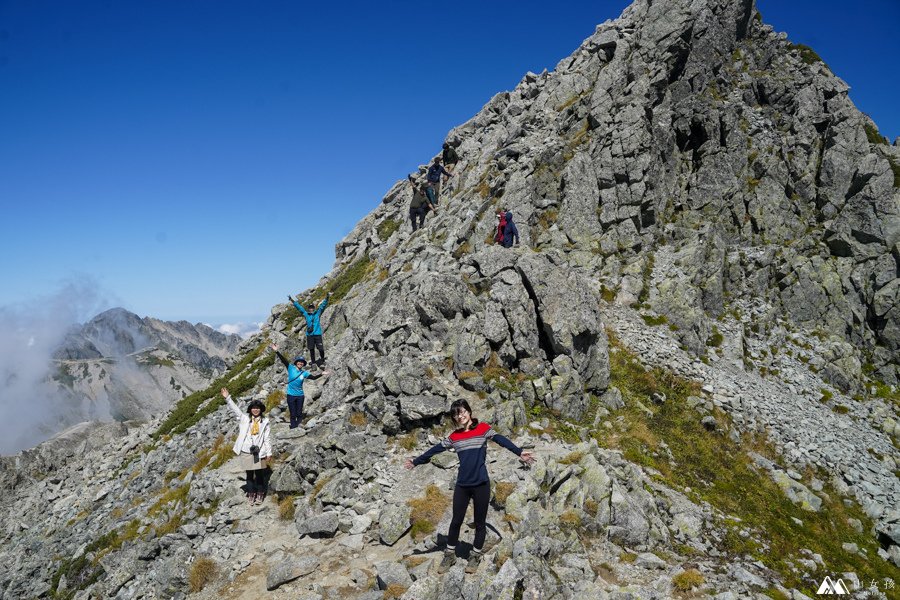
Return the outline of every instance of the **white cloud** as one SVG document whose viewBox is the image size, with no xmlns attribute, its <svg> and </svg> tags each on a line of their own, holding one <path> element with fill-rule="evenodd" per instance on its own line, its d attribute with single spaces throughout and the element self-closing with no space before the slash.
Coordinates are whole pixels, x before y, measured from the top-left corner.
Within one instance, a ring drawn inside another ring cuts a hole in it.
<svg viewBox="0 0 900 600">
<path fill-rule="evenodd" d="M 0 454 L 9 454 L 39 442 L 56 432 L 65 416 L 66 406 L 57 389 L 47 381 L 54 367 L 52 355 L 70 327 L 107 304 L 95 280 L 86 278 L 66 283 L 53 295 L 24 303 L 0 307 L 0 377 L 0 409 L 4 413 L 6 435 L 0 437 Z"/>
<path fill-rule="evenodd" d="M 236 334 L 246 339 L 254 334 L 259 332 L 263 323 L 248 323 L 238 322 L 240 323 L 224 324 L 219 325 L 216 329 L 221 332 L 227 334 Z"/>
</svg>

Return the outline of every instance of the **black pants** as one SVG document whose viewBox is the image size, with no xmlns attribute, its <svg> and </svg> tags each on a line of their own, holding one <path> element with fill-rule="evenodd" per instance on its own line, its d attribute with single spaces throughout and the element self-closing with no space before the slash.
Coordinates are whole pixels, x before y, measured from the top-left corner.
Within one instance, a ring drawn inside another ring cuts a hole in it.
<svg viewBox="0 0 900 600">
<path fill-rule="evenodd" d="M 287 395 L 287 401 L 290 417 L 290 428 L 293 429 L 300 425 L 305 397 L 304 395 L 294 396 L 296 395 Z"/>
<path fill-rule="evenodd" d="M 320 360 L 324 365 L 325 356 L 322 335 L 308 335 L 306 336 L 308 350 L 310 354 L 310 363 L 320 364 L 316 362 L 315 354 L 317 348 L 320 355 Z"/>
<path fill-rule="evenodd" d="M 266 491 L 266 480 L 265 475 L 266 469 L 259 469 L 255 470 L 250 470 L 246 471 L 247 477 L 246 475 L 247 489 L 248 493 L 262 493 Z"/>
<path fill-rule="evenodd" d="M 490 495 L 490 483 L 486 482 L 480 485 L 470 487 L 457 485 L 454 490 L 453 501 L 453 512 L 448 534 L 448 546 L 454 547 L 458 543 L 460 530 L 470 499 L 474 502 L 475 535 L 473 545 L 475 549 L 481 550 L 484 544 L 486 536 L 486 520 Z"/>
<path fill-rule="evenodd" d="M 410 214 L 410 219 L 412 226 L 412 230 L 415 231 L 419 228 L 423 227 L 427 210 L 425 206 L 415 208 L 410 208 L 409 212 Z M 418 217 L 418 227 L 416 222 Z"/>
</svg>

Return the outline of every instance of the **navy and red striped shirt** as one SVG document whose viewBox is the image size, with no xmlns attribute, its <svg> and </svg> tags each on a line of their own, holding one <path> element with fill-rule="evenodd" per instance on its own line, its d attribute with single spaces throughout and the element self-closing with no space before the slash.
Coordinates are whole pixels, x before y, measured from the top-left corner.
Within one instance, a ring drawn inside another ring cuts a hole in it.
<svg viewBox="0 0 900 600">
<path fill-rule="evenodd" d="M 416 465 L 421 465 L 429 461 L 431 457 L 441 452 L 452 449 L 456 452 L 459 459 L 459 467 L 456 485 L 463 486 L 473 486 L 480 485 L 489 481 L 486 465 L 486 441 L 491 440 L 518 455 L 524 451 L 513 443 L 507 438 L 495 432 L 487 423 L 479 422 L 473 429 L 466 431 L 455 431 L 439 443 L 412 461 Z"/>
</svg>

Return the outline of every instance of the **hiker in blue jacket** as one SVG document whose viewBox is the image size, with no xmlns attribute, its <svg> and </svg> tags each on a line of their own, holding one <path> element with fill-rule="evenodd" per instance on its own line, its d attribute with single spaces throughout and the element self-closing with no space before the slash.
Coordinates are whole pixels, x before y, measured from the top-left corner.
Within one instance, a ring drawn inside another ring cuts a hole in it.
<svg viewBox="0 0 900 600">
<path fill-rule="evenodd" d="M 330 291 L 326 297 L 317 308 L 312 304 L 306 309 L 290 295 L 287 296 L 294 306 L 304 317 L 306 321 L 306 335 L 307 347 L 310 354 L 310 362 L 320 366 L 325 364 L 325 355 L 322 337 L 322 332 L 320 320 L 322 314 L 327 305 L 330 298 Z M 318 349 L 320 356 L 320 360 L 316 362 L 316 349 Z"/>
<path fill-rule="evenodd" d="M 445 182 L 452 174 L 441 165 L 441 157 L 436 157 L 426 173 L 426 187 L 425 189 L 428 199 L 432 204 L 437 205 L 437 200 L 440 189 L 440 180 L 442 173 L 445 177 Z"/>
<path fill-rule="evenodd" d="M 512 219 L 512 212 L 506 211 L 505 218 L 506 223 L 504 227 L 502 245 L 507 248 L 512 247 L 514 239 L 517 246 L 519 243 L 519 234 L 516 226 Z"/>
<path fill-rule="evenodd" d="M 301 356 L 296 356 L 290 364 L 278 350 L 278 346 L 273 343 L 269 346 L 287 369 L 288 382 L 286 388 L 286 396 L 290 417 L 290 429 L 297 428 L 301 424 L 305 395 L 303 388 L 303 382 L 307 379 L 315 379 L 329 373 L 322 371 L 314 375 L 306 370 L 307 361 Z"/>
</svg>

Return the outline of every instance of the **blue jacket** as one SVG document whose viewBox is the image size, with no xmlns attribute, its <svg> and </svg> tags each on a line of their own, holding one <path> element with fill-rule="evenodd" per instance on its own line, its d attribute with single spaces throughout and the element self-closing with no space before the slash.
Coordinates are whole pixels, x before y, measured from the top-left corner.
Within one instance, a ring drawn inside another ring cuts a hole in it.
<svg viewBox="0 0 900 600">
<path fill-rule="evenodd" d="M 518 245 L 519 241 L 519 234 L 516 226 L 512 219 L 512 212 L 506 212 L 506 224 L 504 228 L 502 245 L 507 248 L 513 246 L 513 239 Z"/>
<path fill-rule="evenodd" d="M 441 174 L 448 176 L 452 175 L 444 169 L 443 166 L 436 164 L 432 164 L 428 169 L 426 175 L 427 181 L 433 183 L 437 183 L 440 179 Z"/>
<path fill-rule="evenodd" d="M 289 362 L 281 353 L 276 351 L 277 356 L 287 369 L 288 381 L 285 394 L 295 396 L 304 396 L 303 383 L 305 380 L 311 377 L 311 372 L 299 369 L 295 364 Z"/>
<path fill-rule="evenodd" d="M 296 396 L 304 396 L 303 381 L 310 377 L 310 372 L 304 370 L 302 371 L 293 364 L 287 365 L 288 381 L 286 389 L 286 394 Z"/>
<path fill-rule="evenodd" d="M 328 297 L 326 297 L 319 306 L 315 312 L 311 314 L 301 305 L 297 301 L 293 301 L 293 304 L 297 310 L 306 318 L 306 335 L 322 335 L 320 320 L 320 318 L 328 302 Z"/>
</svg>

